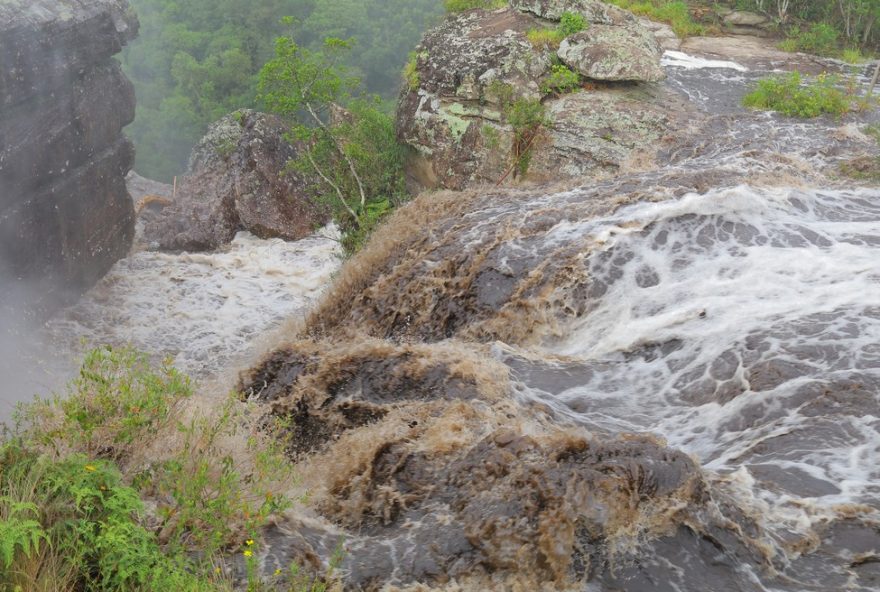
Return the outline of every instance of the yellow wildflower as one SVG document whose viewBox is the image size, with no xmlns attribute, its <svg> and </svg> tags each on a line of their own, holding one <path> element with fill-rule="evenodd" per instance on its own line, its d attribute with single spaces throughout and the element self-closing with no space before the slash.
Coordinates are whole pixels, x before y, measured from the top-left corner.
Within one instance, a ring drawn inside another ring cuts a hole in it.
<svg viewBox="0 0 880 592">
<path fill-rule="evenodd" d="M 246 541 L 246 545 L 249 546 L 253 546 L 254 542 L 254 540 L 253 539 L 249 539 Z"/>
<path fill-rule="evenodd" d="M 87 471 L 92 472 L 96 471 L 98 469 L 93 465 L 85 465 L 84 469 Z"/>
<path fill-rule="evenodd" d="M 249 548 L 247 551 L 246 549 L 243 553 L 245 557 L 250 557 L 254 554 L 253 553 Z"/>
<path fill-rule="evenodd" d="M 282 574 L 282 570 L 280 569 L 276 569 L 274 573 L 275 576 L 278 576 Z"/>
</svg>

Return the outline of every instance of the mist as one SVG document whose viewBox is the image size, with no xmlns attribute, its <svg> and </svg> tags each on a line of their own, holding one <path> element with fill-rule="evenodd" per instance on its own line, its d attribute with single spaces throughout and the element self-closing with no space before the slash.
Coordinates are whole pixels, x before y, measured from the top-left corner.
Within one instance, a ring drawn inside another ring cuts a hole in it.
<svg viewBox="0 0 880 592">
<path fill-rule="evenodd" d="M 212 122 L 239 108 L 262 108 L 256 94 L 258 73 L 263 64 L 273 56 L 275 37 L 291 33 L 300 45 L 317 50 L 328 36 L 353 40 L 354 47 L 343 59 L 351 74 L 363 81 L 365 90 L 382 98 L 386 111 L 392 111 L 401 85 L 401 71 L 422 35 L 443 13 L 442 0 L 339 0 L 334 2 L 309 0 L 231 0 L 219 6 L 212 0 L 192 0 L 182 3 L 165 0 L 131 0 L 140 20 L 140 35 L 120 54 L 124 70 L 135 86 L 138 104 L 136 121 L 125 131 L 134 140 L 137 156 L 135 171 L 145 177 L 166 183 L 185 172 L 190 151 Z M 279 23 L 287 15 L 298 19 L 293 29 Z"/>
</svg>

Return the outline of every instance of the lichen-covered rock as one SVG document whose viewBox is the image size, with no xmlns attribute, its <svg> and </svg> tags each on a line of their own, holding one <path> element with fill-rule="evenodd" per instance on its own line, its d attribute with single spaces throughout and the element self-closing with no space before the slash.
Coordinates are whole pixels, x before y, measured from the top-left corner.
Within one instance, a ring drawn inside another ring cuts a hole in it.
<svg viewBox="0 0 880 592">
<path fill-rule="evenodd" d="M 617 25 L 624 25 L 636 22 L 636 19 L 632 13 L 615 6 L 596 0 L 511 0 L 510 5 L 517 10 L 530 13 L 547 20 L 559 21 L 562 15 L 567 12 L 583 15 L 590 24 Z"/>
<path fill-rule="evenodd" d="M 625 27 L 602 25 L 592 25 L 586 30 L 563 40 L 558 51 L 559 58 L 573 70 L 590 79 L 612 81 L 634 81 L 657 82 L 664 79 L 666 75 L 660 63 L 662 50 L 654 35 L 639 25 Z"/>
<path fill-rule="evenodd" d="M 288 169 L 287 164 L 298 157 L 298 149 L 285 139 L 287 129 L 280 119 L 245 109 L 227 116 L 211 126 L 206 135 L 193 150 L 190 161 L 189 172 L 180 185 L 175 203 L 164 210 L 160 216 L 146 225 L 144 242 L 163 250 L 211 250 L 230 242 L 238 231 L 246 230 L 262 238 L 300 239 L 312 233 L 316 227 L 328 222 L 328 212 L 326 206 L 318 202 L 312 189 L 314 181 Z"/>
<path fill-rule="evenodd" d="M 413 149 L 406 168 L 412 189 L 439 188 L 461 189 L 473 184 L 520 181 L 522 173 L 513 166 L 516 131 L 508 120 L 510 106 L 517 101 L 541 102 L 549 119 L 530 143 L 531 162 L 526 179 L 543 180 L 615 171 L 632 158 L 635 149 L 647 147 L 658 139 L 675 116 L 667 113 L 668 101 L 657 101 L 657 93 L 643 93 L 638 87 L 616 88 L 601 85 L 607 81 L 658 81 L 665 75 L 660 65 L 661 49 L 654 36 L 631 13 L 595 0 L 520 0 L 503 10 L 474 10 L 452 15 L 426 35 L 416 54 L 415 74 L 401 96 L 398 108 L 398 136 Z M 568 10 L 585 15 L 590 25 L 580 43 L 563 42 L 567 57 L 582 70 L 584 89 L 560 97 L 550 85 L 555 56 L 549 47 L 532 45 L 527 36 L 528 31 L 558 26 L 552 21 Z"/>
<path fill-rule="evenodd" d="M 133 149 L 121 130 L 134 119 L 135 99 L 133 88 L 112 56 L 137 34 L 138 22 L 126 0 L 7 0 L 0 2 L 0 228 L 0 268 L 18 281 L 0 280 L 0 300 L 6 300 L 7 290 L 21 291 L 23 285 L 38 285 L 37 296 L 28 299 L 24 306 L 46 313 L 75 299 L 104 275 L 117 260 L 128 253 L 134 233 L 134 211 L 123 180 L 133 162 Z"/>
</svg>

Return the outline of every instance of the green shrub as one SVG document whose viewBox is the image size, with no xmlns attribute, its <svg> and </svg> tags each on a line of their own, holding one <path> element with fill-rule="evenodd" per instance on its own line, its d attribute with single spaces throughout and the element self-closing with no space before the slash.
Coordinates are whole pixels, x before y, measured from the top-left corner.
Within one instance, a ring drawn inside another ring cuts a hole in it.
<svg viewBox="0 0 880 592">
<path fill-rule="evenodd" d="M 563 40 L 568 37 L 584 30 L 588 27 L 588 23 L 583 15 L 569 12 L 564 12 L 561 16 L 559 25 L 555 28 L 533 29 L 527 32 L 527 38 L 535 48 L 542 48 L 557 49 Z"/>
<path fill-rule="evenodd" d="M 799 72 L 793 72 L 784 76 L 777 76 L 759 81 L 755 90 L 745 96 L 742 102 L 745 106 L 758 109 L 777 111 L 788 116 L 811 118 L 824 114 L 842 115 L 851 109 L 851 104 L 845 93 L 836 86 L 838 80 L 834 77 L 822 75 L 810 84 L 803 84 L 802 78 Z"/>
<path fill-rule="evenodd" d="M 513 166 L 516 173 L 522 177 L 528 173 L 534 149 L 534 143 L 543 128 L 550 124 L 544 105 L 539 100 L 517 99 L 507 106 L 505 110 L 505 116 L 507 123 L 513 128 L 514 138 L 512 156 L 514 161 Z"/>
<path fill-rule="evenodd" d="M 159 592 L 174 589 L 190 592 L 215 589 L 212 582 L 192 575 L 190 561 L 182 556 L 170 556 L 163 553 L 155 536 L 138 523 L 144 507 L 136 491 L 123 483 L 122 475 L 111 462 L 90 460 L 83 455 L 73 455 L 56 461 L 23 447 L 22 441 L 11 441 L 0 446 L 0 565 L 0 589 L 17 590 L 42 589 L 64 590 L 119 591 L 139 590 Z"/>
<path fill-rule="evenodd" d="M 800 51 L 820 55 L 833 55 L 837 53 L 839 33 L 833 26 L 825 23 L 814 23 L 805 31 L 796 26 L 788 32 L 788 38 L 780 43 L 779 47 L 785 51 Z"/>
<path fill-rule="evenodd" d="M 550 75 L 543 82 L 541 86 L 541 91 L 546 94 L 555 93 L 562 94 L 572 92 L 581 86 L 581 79 L 579 75 L 564 65 L 558 64 L 552 66 Z"/>
<path fill-rule="evenodd" d="M 508 5 L 508 0 L 444 0 L 444 6 L 447 12 L 460 12 L 477 8 L 488 9 L 502 8 Z"/>
<path fill-rule="evenodd" d="M 239 547 L 245 538 L 255 539 L 270 516 L 292 505 L 286 494 L 296 483 L 286 454 L 288 426 L 265 423 L 247 404 L 231 397 L 221 406 L 202 410 L 188 421 L 180 402 L 192 394 L 188 379 L 166 364 L 153 368 L 145 356 L 128 348 L 103 347 L 87 354 L 78 378 L 72 382 L 66 395 L 20 407 L 16 430 L 0 443 L 0 590 L 55 590 L 63 592 L 231 591 L 229 583 L 215 571 L 215 559 Z M 261 580 L 253 573 L 248 590 L 310 592 L 323 589 L 322 580 L 312 578 Z M 143 499 L 150 501 L 147 513 Z"/>
<path fill-rule="evenodd" d="M 528 31 L 526 35 L 531 44 L 537 49 L 544 48 L 557 49 L 566 36 L 561 33 L 559 29 L 547 28 L 541 29 L 533 29 Z"/>
<path fill-rule="evenodd" d="M 586 29 L 588 25 L 585 17 L 580 14 L 569 12 L 563 12 L 560 19 L 559 30 L 560 33 L 564 38 L 578 33 Z"/>
<path fill-rule="evenodd" d="M 188 378 L 177 371 L 167 361 L 154 369 L 146 355 L 129 348 L 113 348 L 108 346 L 95 349 L 86 354 L 78 375 L 69 386 L 66 394 L 48 399 L 38 399 L 32 404 L 20 407 L 17 413 L 18 421 L 32 424 L 34 428 L 29 432 L 29 436 L 40 440 L 39 444 L 50 447 L 57 453 L 77 452 L 93 457 L 124 461 L 143 440 L 148 439 L 167 420 L 172 409 L 181 401 L 192 396 L 192 389 Z"/>
<path fill-rule="evenodd" d="M 421 83 L 420 74 L 418 70 L 418 54 L 415 52 L 411 52 L 408 60 L 404 67 L 403 73 L 403 77 L 407 87 L 411 91 L 417 91 Z"/>
<path fill-rule="evenodd" d="M 845 48 L 840 54 L 840 58 L 844 61 L 849 64 L 859 64 L 865 62 L 868 58 L 857 48 Z"/>
</svg>

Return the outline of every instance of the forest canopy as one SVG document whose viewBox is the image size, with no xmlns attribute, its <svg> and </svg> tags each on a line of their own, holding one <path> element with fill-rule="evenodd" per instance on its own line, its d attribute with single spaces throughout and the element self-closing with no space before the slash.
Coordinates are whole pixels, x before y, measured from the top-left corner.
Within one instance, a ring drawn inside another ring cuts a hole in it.
<svg viewBox="0 0 880 592">
<path fill-rule="evenodd" d="M 211 122 L 238 108 L 256 106 L 257 76 L 262 66 L 273 56 L 276 37 L 286 30 L 280 19 L 291 15 L 300 21 L 298 40 L 305 46 L 318 49 L 328 37 L 351 39 L 355 45 L 346 60 L 351 73 L 362 79 L 367 90 L 390 101 L 400 86 L 399 73 L 422 34 L 443 11 L 442 1 L 436 0 L 130 0 L 141 21 L 140 37 L 123 52 L 123 67 L 135 86 L 138 99 L 137 120 L 127 129 L 137 148 L 136 171 L 148 177 L 165 181 L 184 171 L 190 150 Z"/>
</svg>

